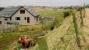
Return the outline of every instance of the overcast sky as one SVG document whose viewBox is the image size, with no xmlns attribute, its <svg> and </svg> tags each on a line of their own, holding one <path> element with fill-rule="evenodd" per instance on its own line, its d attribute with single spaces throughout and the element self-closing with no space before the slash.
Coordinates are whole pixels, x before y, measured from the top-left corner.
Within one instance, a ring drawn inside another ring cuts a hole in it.
<svg viewBox="0 0 89 50">
<path fill-rule="evenodd" d="M 77 5 L 82 5 L 82 0 L 0 0 L 0 4 L 1 8 L 3 5 L 4 7 L 11 6 L 22 6 L 20 5 L 25 6 L 64 6 Z M 89 4 L 89 0 L 84 0 L 86 4 Z"/>
</svg>

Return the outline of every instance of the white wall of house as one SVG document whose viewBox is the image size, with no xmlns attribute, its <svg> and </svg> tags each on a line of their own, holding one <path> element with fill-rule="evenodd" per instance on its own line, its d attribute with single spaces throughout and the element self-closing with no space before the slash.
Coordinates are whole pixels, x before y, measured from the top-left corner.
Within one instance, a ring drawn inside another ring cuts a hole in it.
<svg viewBox="0 0 89 50">
<path fill-rule="evenodd" d="M 6 23 L 10 21 L 10 18 L 6 18 L 2 17 L 0 19 L 1 23 L 0 24 L 0 29 L 2 29 L 10 27 L 12 27 Z"/>
<path fill-rule="evenodd" d="M 5 22 L 3 17 L 0 17 L 0 22 L 1 20 L 0 26 L 2 26 L 6 23 Z"/>
<path fill-rule="evenodd" d="M 6 27 L 6 23 L 4 19 L 6 18 L 0 17 L 0 30 Z"/>
<path fill-rule="evenodd" d="M 35 20 L 37 19 L 33 17 L 35 16 L 33 16 L 27 11 L 23 8 L 22 7 L 19 11 L 15 12 L 17 13 L 12 16 L 12 20 L 11 21 L 17 22 L 22 25 L 25 25 L 34 24 L 38 21 Z M 25 17 L 29 17 L 30 19 L 30 23 L 27 23 L 27 20 L 25 20 Z M 25 14 L 20 14 L 20 10 L 24 10 L 25 10 Z M 20 17 L 20 20 L 16 20 L 16 17 Z"/>
</svg>

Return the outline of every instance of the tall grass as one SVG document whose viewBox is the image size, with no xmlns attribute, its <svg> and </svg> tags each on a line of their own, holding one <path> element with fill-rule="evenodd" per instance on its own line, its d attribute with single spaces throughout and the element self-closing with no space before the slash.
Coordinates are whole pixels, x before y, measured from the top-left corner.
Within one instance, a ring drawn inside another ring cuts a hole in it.
<svg viewBox="0 0 89 50">
<path fill-rule="evenodd" d="M 76 35 L 76 39 L 77 45 L 79 48 L 80 50 L 81 48 L 80 42 L 79 33 L 78 26 L 76 21 L 76 19 L 77 21 L 76 16 L 74 12 L 72 14 L 73 18 L 73 22 Z"/>
<path fill-rule="evenodd" d="M 85 9 L 85 4 L 84 0 L 81 0 L 82 5 L 83 4 L 81 8 L 80 6 L 80 13 L 81 25 L 82 27 L 84 24 L 83 19 L 85 16 L 85 12 L 86 14 Z"/>
<path fill-rule="evenodd" d="M 39 48 L 38 46 L 39 50 L 48 50 L 48 46 L 47 43 L 46 38 L 40 38 L 38 42 Z"/>
<path fill-rule="evenodd" d="M 37 25 L 33 26 L 18 26 L 18 29 L 17 26 L 15 30 L 10 32 L 6 32 L 0 33 L 0 50 L 8 49 L 7 50 L 8 50 L 9 46 L 11 46 L 9 45 L 16 41 L 18 40 L 19 36 L 23 35 L 27 35 L 33 38 L 38 37 L 44 35 L 42 28 L 41 27 L 43 26 Z"/>
<path fill-rule="evenodd" d="M 80 17 L 81 21 L 81 25 L 82 27 L 84 23 L 83 22 L 83 7 L 81 7 L 80 10 Z"/>
</svg>

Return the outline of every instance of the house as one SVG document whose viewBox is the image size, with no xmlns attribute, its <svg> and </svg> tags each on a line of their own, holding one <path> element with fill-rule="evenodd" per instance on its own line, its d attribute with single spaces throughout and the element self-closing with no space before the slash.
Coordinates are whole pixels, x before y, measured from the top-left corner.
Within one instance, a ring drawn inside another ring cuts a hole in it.
<svg viewBox="0 0 89 50">
<path fill-rule="evenodd" d="M 9 25 L 31 25 L 39 23 L 39 15 L 34 12 L 30 7 L 18 6 L 16 7 L 7 7 L 1 11 L 0 12 L 0 25 L 4 25 L 2 26 Z"/>
</svg>

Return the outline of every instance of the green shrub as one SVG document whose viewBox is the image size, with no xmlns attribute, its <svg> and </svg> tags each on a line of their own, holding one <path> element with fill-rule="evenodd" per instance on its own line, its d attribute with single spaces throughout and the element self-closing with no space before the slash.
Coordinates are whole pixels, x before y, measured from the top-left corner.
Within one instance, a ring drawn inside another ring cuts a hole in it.
<svg viewBox="0 0 89 50">
<path fill-rule="evenodd" d="M 56 27 L 60 26 L 64 18 L 63 10 L 64 11 L 63 9 L 59 9 L 55 10 L 54 9 L 52 10 L 48 9 L 44 11 L 44 8 L 43 11 L 39 11 L 38 13 L 39 13 L 41 17 L 51 17 L 49 16 L 54 17 L 55 17 L 54 26 Z"/>
<path fill-rule="evenodd" d="M 64 18 L 65 18 L 70 15 L 70 10 L 64 10 L 63 14 L 64 12 Z"/>
</svg>

